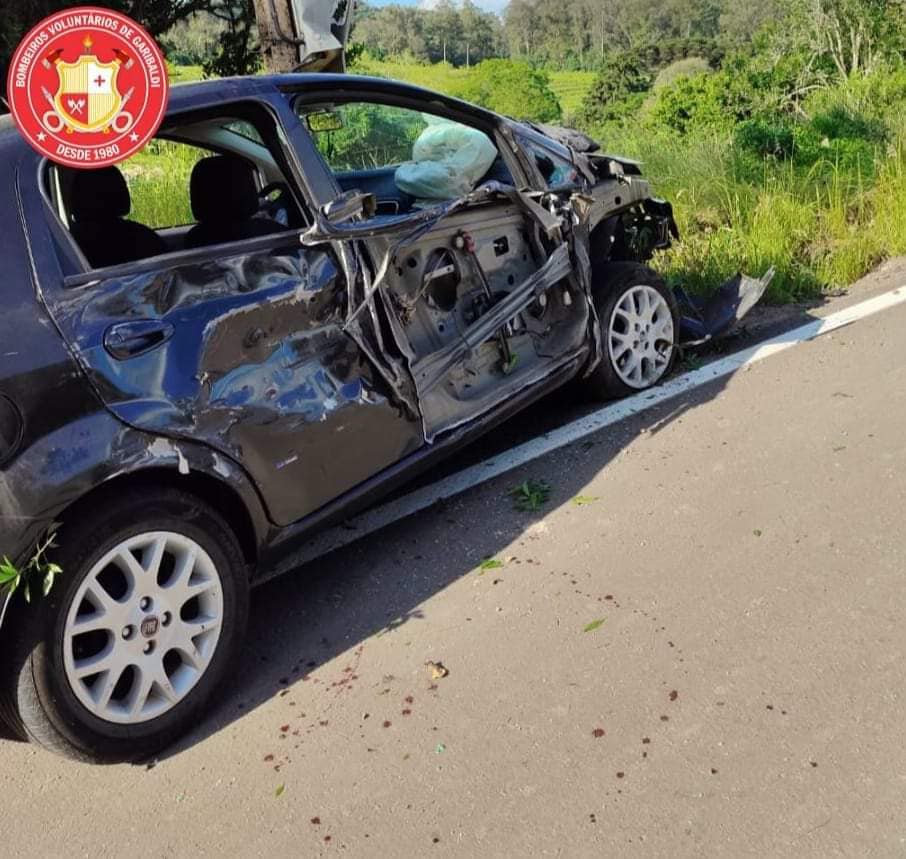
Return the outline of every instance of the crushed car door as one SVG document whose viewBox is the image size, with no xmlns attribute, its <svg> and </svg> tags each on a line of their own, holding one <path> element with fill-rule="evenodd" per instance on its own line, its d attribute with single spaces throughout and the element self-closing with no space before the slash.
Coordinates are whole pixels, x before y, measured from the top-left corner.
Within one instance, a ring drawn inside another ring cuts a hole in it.
<svg viewBox="0 0 906 859">
<path fill-rule="evenodd" d="M 362 191 L 375 196 L 375 215 L 342 228 L 322 221 L 303 237 L 308 244 L 337 239 L 358 240 L 370 263 L 371 285 L 365 294 L 381 304 L 415 385 L 427 440 L 480 416 L 587 353 L 591 311 L 584 291 L 574 275 L 570 245 L 564 232 L 571 225 L 569 212 L 550 211 L 540 204 L 540 196 L 516 191 L 512 173 L 493 138 L 493 129 L 485 131 L 449 117 L 412 107 L 369 101 L 326 102 L 310 95 L 296 101 L 296 108 L 335 179 L 338 194 Z M 352 318 L 369 310 L 365 301 L 349 309 Z"/>
<path fill-rule="evenodd" d="M 273 521 L 281 526 L 300 519 L 424 444 L 417 416 L 401 404 L 355 340 L 343 330 L 347 301 L 346 279 L 331 247 L 303 248 L 299 241 L 303 214 L 287 202 L 289 226 L 263 216 L 273 205 L 261 196 L 263 210 L 252 215 L 258 190 L 250 190 L 251 200 L 240 199 L 256 164 L 262 174 L 257 186 L 271 186 L 279 176 L 262 143 L 256 150 L 248 137 L 235 143 L 246 154 L 258 153 L 256 163 L 225 153 L 199 161 L 210 175 L 200 178 L 198 164 L 191 170 L 192 208 L 199 223 L 186 234 L 186 249 L 100 268 L 67 278 L 65 288 L 46 296 L 53 316 L 106 403 L 123 421 L 168 439 L 201 442 L 242 464 L 258 486 Z M 106 191 L 99 171 L 79 171 L 77 189 Z M 113 242 L 125 202 L 115 211 L 97 213 Z M 218 136 L 207 119 L 181 130 L 186 135 Z M 50 184 L 59 186 L 61 169 L 49 165 Z M 70 197 L 68 210 L 87 211 L 90 206 Z M 157 165 L 144 163 L 147 176 L 161 175 Z M 195 193 L 217 193 L 217 199 L 198 200 Z M 222 153 L 230 138 L 221 135 L 216 142 Z M 287 185 L 282 189 L 291 201 L 295 196 Z M 236 117 L 222 115 L 224 126 Z M 156 149 L 167 154 L 166 141 Z M 259 137 L 270 139 L 263 126 Z"/>
</svg>

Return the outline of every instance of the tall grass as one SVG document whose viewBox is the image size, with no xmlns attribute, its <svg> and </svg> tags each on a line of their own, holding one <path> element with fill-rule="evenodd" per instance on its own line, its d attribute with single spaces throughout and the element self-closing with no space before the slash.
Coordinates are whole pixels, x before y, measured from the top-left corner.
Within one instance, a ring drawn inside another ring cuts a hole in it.
<svg viewBox="0 0 906 859">
<path fill-rule="evenodd" d="M 189 194 L 190 176 L 195 163 L 209 153 L 198 147 L 158 139 L 152 141 L 140 152 L 121 165 L 129 187 L 132 203 L 130 218 L 155 229 L 194 223 Z"/>
<path fill-rule="evenodd" d="M 651 136 L 632 131 L 614 132 L 605 142 L 605 150 L 641 159 L 657 194 L 672 200 L 683 240 L 655 261 L 669 279 L 698 292 L 707 292 L 740 270 L 758 275 L 772 265 L 778 271 L 767 296 L 770 301 L 800 300 L 849 285 L 886 257 L 906 252 L 906 136 L 899 136 L 887 152 L 880 149 L 872 171 L 873 181 L 865 178 L 868 171 L 849 170 L 834 162 L 821 162 L 804 171 L 791 163 L 765 160 L 757 164 L 741 155 L 726 137 L 680 138 L 665 135 Z"/>
<path fill-rule="evenodd" d="M 729 135 L 698 133 L 684 137 L 631 124 L 592 130 L 608 152 L 640 159 L 656 194 L 672 200 L 683 239 L 654 262 L 668 278 L 698 292 L 708 292 L 740 270 L 758 275 L 772 265 L 778 271 L 767 298 L 774 301 L 802 300 L 849 285 L 883 259 L 906 252 L 906 70 L 871 80 L 858 80 L 816 96 L 815 110 L 830 110 L 836 105 L 882 120 L 891 133 L 863 163 L 845 165 L 829 157 L 805 168 L 788 161 L 755 158 L 742 152 Z M 124 165 L 132 193 L 134 219 L 158 227 L 192 222 L 188 192 L 189 176 L 201 150 L 157 140 Z M 456 92 L 470 73 L 467 69 L 363 57 L 354 71 L 404 80 L 439 91 Z M 551 72 L 552 83 L 568 122 L 594 77 L 588 72 Z M 192 79 L 200 70 L 175 68 L 174 77 Z"/>
</svg>

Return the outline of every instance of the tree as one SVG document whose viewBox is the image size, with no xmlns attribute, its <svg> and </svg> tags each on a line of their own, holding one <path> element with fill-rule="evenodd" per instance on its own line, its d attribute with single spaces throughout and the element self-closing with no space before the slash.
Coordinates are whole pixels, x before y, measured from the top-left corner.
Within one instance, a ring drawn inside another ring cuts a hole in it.
<svg viewBox="0 0 906 859">
<path fill-rule="evenodd" d="M 202 63 L 205 74 L 209 76 L 222 76 L 252 74 L 261 67 L 262 59 L 257 39 L 256 15 L 254 6 L 251 0 L 211 0 L 208 13 L 225 24 L 220 40 L 213 50 Z"/>
<path fill-rule="evenodd" d="M 611 52 L 602 64 L 598 74 L 584 101 L 582 114 L 585 121 L 594 124 L 620 118 L 626 112 L 627 102 L 632 102 L 636 108 L 641 102 L 640 98 L 652 87 L 653 75 L 648 69 L 643 52 L 628 50 Z"/>
<path fill-rule="evenodd" d="M 255 67 L 252 63 L 255 50 L 252 39 L 254 19 L 252 0 L 161 0 L 105 0 L 104 6 L 130 16 L 144 27 L 153 37 L 159 37 L 176 24 L 197 13 L 232 16 L 233 23 L 229 25 L 230 35 L 222 46 L 219 56 L 218 73 L 243 73 Z M 6 3 L 0 18 L 0 70 L 5 81 L 9 61 L 19 42 L 32 26 L 48 15 L 75 5 L 86 5 L 68 0 L 18 0 L 14 3 Z M 211 61 L 218 64 L 218 57 Z"/>
<path fill-rule="evenodd" d="M 550 87 L 550 82 L 547 74 L 523 62 L 504 59 L 489 59 L 477 66 L 455 94 L 464 99 L 517 119 L 528 119 L 541 122 L 553 122 L 560 119 L 561 107 Z"/>
<path fill-rule="evenodd" d="M 432 59 L 453 62 L 464 61 L 465 52 L 464 47 L 462 22 L 457 9 L 450 0 L 439 0 L 436 6 L 425 13 L 424 33 Z"/>
<path fill-rule="evenodd" d="M 492 14 L 482 12 L 471 0 L 463 0 L 459 13 L 462 36 L 464 44 L 465 64 L 469 66 L 494 56 L 498 50 L 498 34 L 499 26 L 498 19 Z"/>
</svg>

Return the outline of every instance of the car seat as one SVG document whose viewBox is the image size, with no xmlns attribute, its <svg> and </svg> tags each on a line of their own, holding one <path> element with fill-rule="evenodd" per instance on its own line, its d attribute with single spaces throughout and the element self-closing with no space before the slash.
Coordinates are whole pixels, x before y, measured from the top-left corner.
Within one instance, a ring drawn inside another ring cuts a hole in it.
<svg viewBox="0 0 906 859">
<path fill-rule="evenodd" d="M 192 212 L 198 223 L 186 235 L 186 247 L 198 247 L 266 235 L 285 229 L 282 225 L 272 220 L 254 217 L 260 208 L 254 168 L 247 160 L 231 155 L 214 155 L 198 161 L 191 174 L 190 189 Z"/>
<path fill-rule="evenodd" d="M 69 213 L 72 221 L 70 231 L 93 269 L 134 261 L 164 253 L 167 248 L 162 238 L 149 227 L 125 219 L 131 209 L 131 200 L 127 184 L 121 172 L 114 165 L 96 170 L 75 170 L 70 191 Z"/>
</svg>

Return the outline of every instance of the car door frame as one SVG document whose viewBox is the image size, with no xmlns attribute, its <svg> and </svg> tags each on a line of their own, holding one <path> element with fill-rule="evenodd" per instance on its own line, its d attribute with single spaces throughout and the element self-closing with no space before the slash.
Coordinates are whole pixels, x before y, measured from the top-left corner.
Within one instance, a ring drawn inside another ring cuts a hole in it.
<svg viewBox="0 0 906 859">
<path fill-rule="evenodd" d="M 556 220 L 535 203 L 530 203 L 521 191 L 538 194 L 549 190 L 516 138 L 511 122 L 502 117 L 469 104 L 402 83 L 346 76 L 320 76 L 310 78 L 303 84 L 286 84 L 282 86 L 294 115 L 298 117 L 297 104 L 318 104 L 326 102 L 336 104 L 369 103 L 428 113 L 474 128 L 488 135 L 510 173 L 515 192 L 510 192 L 513 198 L 519 198 L 527 222 L 537 218 L 538 214 L 552 222 Z M 455 427 L 480 417 L 489 408 L 485 406 L 471 415 L 467 414 L 444 425 L 425 420 L 426 441 L 430 444 Z M 319 152 L 312 136 L 300 120 L 299 125 L 309 142 L 308 151 L 313 152 L 333 192 L 328 203 L 344 193 L 326 160 Z M 349 239 L 370 262 L 372 272 L 381 267 L 380 253 L 375 251 L 367 237 L 356 240 Z M 397 331 L 394 335 L 402 351 L 406 354 L 406 345 L 400 342 L 401 333 Z M 419 408 L 427 411 L 426 403 L 419 401 Z M 389 233 L 384 227 L 377 227 L 384 236 Z M 562 270 L 559 261 L 550 270 Z M 431 209 L 425 209 L 426 217 L 430 218 Z M 367 221 L 362 221 L 362 228 L 367 231 Z M 554 370 L 557 362 L 552 362 L 550 370 Z M 545 273 L 539 273 L 543 279 L 549 276 Z M 475 200 L 476 206 L 486 201 Z M 532 385 L 542 378 L 538 375 Z"/>
</svg>

